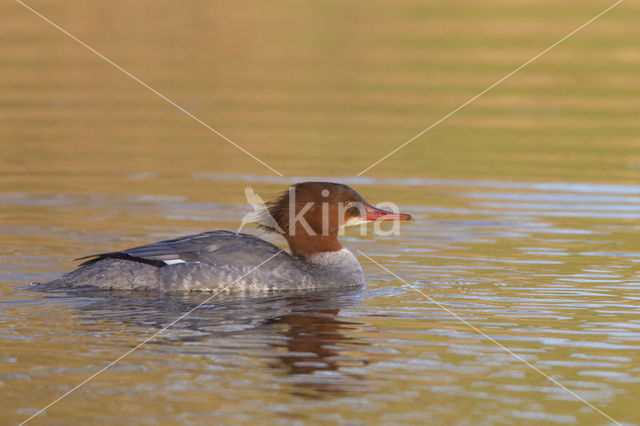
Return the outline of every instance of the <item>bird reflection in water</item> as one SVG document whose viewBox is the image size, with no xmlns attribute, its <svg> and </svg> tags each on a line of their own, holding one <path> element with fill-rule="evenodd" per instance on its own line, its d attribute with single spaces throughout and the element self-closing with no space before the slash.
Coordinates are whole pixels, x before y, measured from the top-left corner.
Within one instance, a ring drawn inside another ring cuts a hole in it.
<svg viewBox="0 0 640 426">
<path fill-rule="evenodd" d="M 360 352 L 369 343 L 349 336 L 351 330 L 366 326 L 360 323 L 346 320 L 339 315 L 344 310 L 360 310 L 362 303 L 362 290 L 334 290 L 320 292 L 296 294 L 280 294 L 259 298 L 233 298 L 218 296 L 200 307 L 154 339 L 154 347 L 160 350 L 163 346 L 175 354 L 175 345 L 189 342 L 190 346 L 181 348 L 183 354 L 206 356 L 235 349 L 238 355 L 266 358 L 266 365 L 278 376 L 273 379 L 290 382 L 296 395 L 323 392 L 342 392 L 359 389 L 364 378 L 353 369 L 368 364 L 367 358 L 354 356 L 353 352 Z M 66 299 L 80 310 L 84 325 L 99 324 L 106 320 L 147 328 L 149 336 L 208 298 L 211 294 L 162 295 L 143 293 L 86 290 L 78 292 L 52 295 Z M 141 338 L 146 337 L 138 328 L 134 333 Z"/>
<path fill-rule="evenodd" d="M 351 329 L 362 327 L 360 323 L 339 319 L 340 308 L 326 309 L 333 304 L 332 299 L 320 298 L 290 300 L 296 308 L 290 313 L 269 319 L 264 325 L 284 337 L 283 343 L 278 346 L 279 351 L 278 362 L 269 364 L 280 371 L 284 365 L 286 373 L 293 375 L 293 382 L 300 387 L 299 391 L 306 389 L 316 391 L 345 391 L 359 387 L 359 382 L 362 378 L 360 374 L 339 372 L 340 367 L 358 367 L 368 364 L 368 359 L 347 355 L 347 351 L 355 351 L 366 346 L 366 342 L 348 336 Z"/>
</svg>

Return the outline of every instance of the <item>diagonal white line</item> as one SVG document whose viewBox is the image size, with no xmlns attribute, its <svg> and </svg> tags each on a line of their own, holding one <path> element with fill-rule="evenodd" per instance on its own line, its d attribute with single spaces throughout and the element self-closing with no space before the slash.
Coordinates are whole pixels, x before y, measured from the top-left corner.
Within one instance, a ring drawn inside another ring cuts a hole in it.
<svg viewBox="0 0 640 426">
<path fill-rule="evenodd" d="M 387 154 L 357 174 L 356 176 L 360 176 L 412 142 L 471 103 L 534 61 L 552 49 L 556 46 L 572 36 L 623 2 L 625 0 L 618 0 L 618 1 L 568 34 L 527 61 L 508 74 L 503 77 L 447 114 L 421 131 L 416 135 L 409 139 Z"/>
<path fill-rule="evenodd" d="M 72 393 L 103 372 L 117 363 L 142 346 L 175 324 L 218 295 L 226 290 L 233 285 L 259 268 L 283 251 L 284 250 L 280 250 L 246 273 L 206 299 L 173 321 L 142 341 L 125 353 L 109 363 L 99 370 L 72 388 L 28 418 L 21 422 L 19 426 L 23 425 L 42 413 L 52 406 Z"/>
<path fill-rule="evenodd" d="M 356 250 L 362 255 L 381 268 L 419 293 L 427 299 L 472 329 L 479 334 L 486 338 L 499 347 L 543 376 L 550 381 L 564 390 L 577 399 L 581 401 L 616 424 L 621 426 L 621 424 L 598 408 L 555 379 L 548 375 L 489 335 L 484 332 L 455 313 L 413 285 L 397 275 L 389 269 L 382 265 L 360 250 Z"/>
<path fill-rule="evenodd" d="M 283 176 L 280 172 L 269 165 L 209 125 L 182 107 L 166 96 L 156 90 L 108 58 L 73 35 L 38 12 L 20 0 L 15 1 L 39 17 L 102 59 L 135 81 L 173 106 L 187 115 L 194 120 L 231 144 L 278 175 Z"/>
</svg>

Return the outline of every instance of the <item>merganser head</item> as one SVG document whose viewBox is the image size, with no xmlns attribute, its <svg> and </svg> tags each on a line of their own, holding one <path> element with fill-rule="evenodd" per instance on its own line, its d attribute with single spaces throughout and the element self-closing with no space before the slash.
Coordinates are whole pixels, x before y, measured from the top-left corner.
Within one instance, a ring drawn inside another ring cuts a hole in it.
<svg viewBox="0 0 640 426">
<path fill-rule="evenodd" d="M 343 227 L 374 221 L 403 220 L 413 220 L 409 214 L 395 213 L 379 209 L 369 204 L 354 190 L 346 185 L 328 182 L 303 182 L 292 186 L 273 201 L 267 203 L 266 209 L 258 223 L 265 230 L 281 233 L 288 241 L 292 254 L 305 259 L 315 253 L 341 250 L 342 248 L 337 238 L 339 230 Z"/>
</svg>

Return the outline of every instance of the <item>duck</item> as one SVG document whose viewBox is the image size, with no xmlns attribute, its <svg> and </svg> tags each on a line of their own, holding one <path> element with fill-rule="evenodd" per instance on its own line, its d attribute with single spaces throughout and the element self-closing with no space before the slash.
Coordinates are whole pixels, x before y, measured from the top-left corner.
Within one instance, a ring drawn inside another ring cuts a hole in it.
<svg viewBox="0 0 640 426">
<path fill-rule="evenodd" d="M 413 221 L 412 215 L 387 211 L 373 206 L 352 188 L 344 184 L 329 182 L 302 182 L 293 185 L 263 206 L 253 221 L 264 231 L 280 234 L 288 244 L 289 252 L 255 235 L 225 230 L 215 230 L 152 243 L 123 250 L 89 255 L 75 260 L 83 260 L 76 269 L 41 285 L 45 289 L 96 288 L 104 290 L 139 290 L 163 292 L 219 292 L 241 294 L 260 292 L 323 290 L 361 286 L 364 280 L 362 268 L 355 255 L 340 243 L 338 235 L 344 227 L 379 221 Z"/>
</svg>

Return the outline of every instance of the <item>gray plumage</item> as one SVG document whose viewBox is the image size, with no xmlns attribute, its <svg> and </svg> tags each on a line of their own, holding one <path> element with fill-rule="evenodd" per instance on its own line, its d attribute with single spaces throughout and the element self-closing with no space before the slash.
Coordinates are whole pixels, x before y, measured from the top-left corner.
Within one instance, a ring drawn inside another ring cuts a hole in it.
<svg viewBox="0 0 640 426">
<path fill-rule="evenodd" d="M 255 236 L 219 230 L 159 242 L 116 252 L 93 255 L 75 270 L 40 286 L 46 289 L 71 288 L 90 286 L 106 289 L 123 290 L 152 290 L 169 292 L 202 291 L 233 293 L 260 293 L 283 290 L 312 290 L 356 286 L 362 283 L 362 270 L 356 258 L 346 249 L 329 253 L 321 253 L 305 261 L 293 256 L 274 245 Z M 265 261 L 258 269 L 252 270 Z"/>
</svg>

